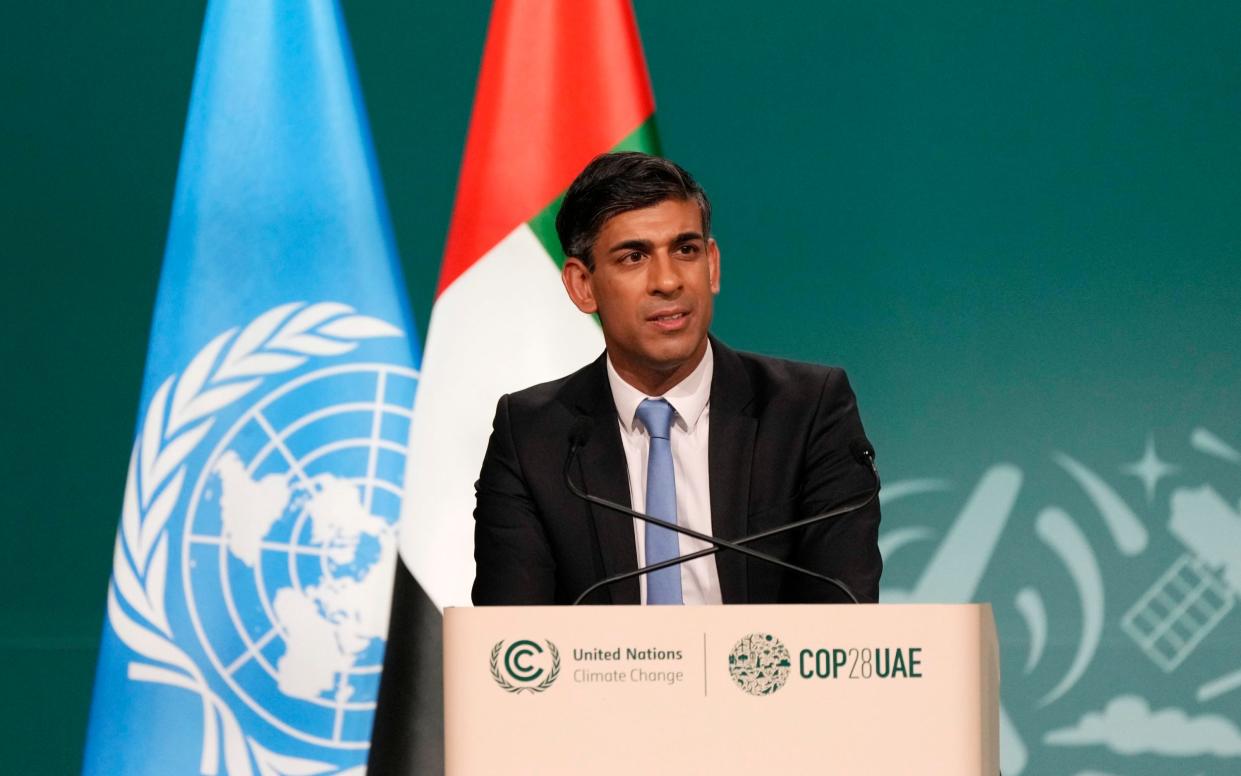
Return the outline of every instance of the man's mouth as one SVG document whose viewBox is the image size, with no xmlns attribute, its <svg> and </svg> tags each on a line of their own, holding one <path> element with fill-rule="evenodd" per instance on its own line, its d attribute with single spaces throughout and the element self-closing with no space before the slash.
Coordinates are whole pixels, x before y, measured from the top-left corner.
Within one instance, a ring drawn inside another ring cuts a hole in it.
<svg viewBox="0 0 1241 776">
<path fill-rule="evenodd" d="M 686 310 L 671 310 L 652 315 L 648 317 L 648 321 L 661 331 L 668 332 L 678 331 L 684 328 L 687 324 L 690 312 Z"/>
</svg>

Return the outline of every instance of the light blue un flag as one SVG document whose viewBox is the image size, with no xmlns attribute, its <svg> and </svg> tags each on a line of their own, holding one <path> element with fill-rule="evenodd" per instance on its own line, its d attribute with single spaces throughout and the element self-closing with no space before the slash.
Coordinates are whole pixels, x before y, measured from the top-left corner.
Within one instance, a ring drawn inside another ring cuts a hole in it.
<svg viewBox="0 0 1241 776">
<path fill-rule="evenodd" d="M 386 637 L 409 422 L 420 359 L 343 20 L 336 2 L 220 1 L 209 4 L 200 47 L 117 542 L 84 763 L 86 774 L 320 774 L 363 771 L 365 765 Z"/>
</svg>

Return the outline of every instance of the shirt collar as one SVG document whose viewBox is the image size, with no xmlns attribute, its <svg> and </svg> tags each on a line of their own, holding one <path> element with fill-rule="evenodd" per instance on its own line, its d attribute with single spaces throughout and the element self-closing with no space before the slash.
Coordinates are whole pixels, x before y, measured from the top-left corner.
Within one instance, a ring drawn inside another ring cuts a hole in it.
<svg viewBox="0 0 1241 776">
<path fill-rule="evenodd" d="M 713 352 L 709 340 L 705 352 L 699 363 L 689 375 L 661 396 L 671 404 L 676 413 L 674 421 L 686 432 L 692 432 L 709 403 L 713 371 Z M 609 355 L 606 360 L 607 375 L 619 418 L 627 430 L 635 431 L 642 425 L 636 418 L 636 412 L 641 402 L 650 397 L 626 382 L 616 370 Z"/>
</svg>

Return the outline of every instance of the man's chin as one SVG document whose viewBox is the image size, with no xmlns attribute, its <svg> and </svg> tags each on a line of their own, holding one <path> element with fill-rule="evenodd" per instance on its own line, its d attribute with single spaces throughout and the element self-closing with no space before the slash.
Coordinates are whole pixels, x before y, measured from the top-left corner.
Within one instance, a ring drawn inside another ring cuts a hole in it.
<svg viewBox="0 0 1241 776">
<path fill-rule="evenodd" d="M 659 371 L 670 372 L 677 370 L 691 360 L 697 360 L 705 349 L 705 334 L 695 337 L 686 337 L 669 338 L 663 341 L 652 343 L 646 350 L 645 354 L 649 364 L 656 367 Z"/>
</svg>

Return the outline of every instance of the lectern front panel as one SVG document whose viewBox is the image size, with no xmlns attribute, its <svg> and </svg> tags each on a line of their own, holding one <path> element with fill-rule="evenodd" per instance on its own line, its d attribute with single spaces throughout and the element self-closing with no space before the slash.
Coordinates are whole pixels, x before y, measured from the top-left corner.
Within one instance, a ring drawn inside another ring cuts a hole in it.
<svg viewBox="0 0 1241 776">
<path fill-rule="evenodd" d="M 989 605 L 941 605 L 781 606 L 692 607 L 507 607 L 446 610 L 444 618 L 446 765 L 449 776 L 510 774 L 761 773 L 995 775 L 998 771 L 998 659 L 993 619 Z"/>
</svg>

